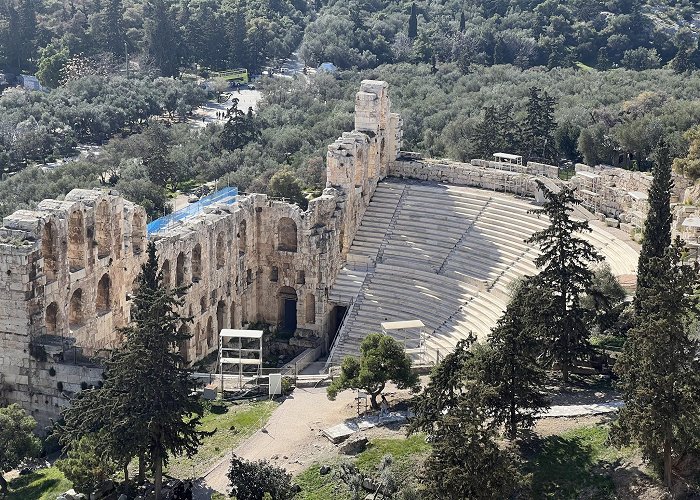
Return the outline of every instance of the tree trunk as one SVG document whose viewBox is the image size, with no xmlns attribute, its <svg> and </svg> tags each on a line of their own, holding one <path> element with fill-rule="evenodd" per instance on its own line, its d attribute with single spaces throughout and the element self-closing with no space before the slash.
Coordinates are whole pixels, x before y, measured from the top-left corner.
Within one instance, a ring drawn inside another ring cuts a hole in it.
<svg viewBox="0 0 700 500">
<path fill-rule="evenodd" d="M 138 461 L 138 473 L 137 482 L 140 486 L 144 483 L 145 479 L 145 458 L 143 452 L 139 454 Z"/>
<path fill-rule="evenodd" d="M 6 480 L 4 479 L 3 475 L 4 471 L 0 470 L 0 497 L 5 498 L 7 494 L 8 489 L 8 485 Z"/>
<path fill-rule="evenodd" d="M 128 483 L 129 479 L 129 475 L 128 468 L 129 463 L 128 461 L 123 464 L 124 481 Z"/>
<path fill-rule="evenodd" d="M 561 366 L 562 372 L 562 380 L 564 385 L 568 385 L 569 383 L 569 365 L 568 361 L 563 361 Z"/>
<path fill-rule="evenodd" d="M 379 393 L 370 393 L 370 397 L 371 407 L 375 410 L 381 409 L 377 401 L 377 396 L 381 393 L 377 392 Z"/>
<path fill-rule="evenodd" d="M 664 483 L 671 492 L 673 483 L 672 472 L 671 442 L 671 438 L 667 435 L 664 440 Z"/>
<path fill-rule="evenodd" d="M 161 500 L 162 478 L 162 458 L 159 453 L 156 453 L 154 460 L 154 490 L 155 500 Z"/>
<path fill-rule="evenodd" d="M 511 440 L 515 440 L 517 432 L 516 417 L 516 407 L 514 402 L 511 402 L 510 407 L 510 414 L 508 434 Z"/>
</svg>

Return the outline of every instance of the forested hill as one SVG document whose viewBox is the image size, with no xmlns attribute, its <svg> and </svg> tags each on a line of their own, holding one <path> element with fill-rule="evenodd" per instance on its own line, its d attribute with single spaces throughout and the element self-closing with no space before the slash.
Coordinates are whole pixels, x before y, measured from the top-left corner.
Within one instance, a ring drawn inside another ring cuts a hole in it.
<svg viewBox="0 0 700 500">
<path fill-rule="evenodd" d="M 55 87 L 60 81 L 60 69 L 69 58 L 79 55 L 122 64 L 128 52 L 143 65 L 153 65 L 164 77 L 178 74 L 181 68 L 195 64 L 212 69 L 243 67 L 256 71 L 287 56 L 301 44 L 301 55 L 311 65 L 329 60 L 342 68 L 371 68 L 388 62 L 456 62 L 464 73 L 474 65 L 512 64 L 525 69 L 533 66 L 562 67 L 582 65 L 604 69 L 620 66 L 641 71 L 669 64 L 680 72 L 698 65 L 696 26 L 700 26 L 697 0 L 486 0 L 482 2 L 463 0 L 203 0 L 0 0 L 0 70 L 15 72 L 38 72 L 43 84 Z"/>
<path fill-rule="evenodd" d="M 478 2 L 459 0 L 419 0 L 412 2 L 405 0 L 330 0 L 306 30 L 301 53 L 306 60 L 316 62 L 328 60 L 341 67 L 370 67 L 389 62 L 456 62 L 465 73 L 473 65 L 513 64 L 522 68 L 542 65 L 552 67 L 580 64 L 603 69 L 619 66 L 640 70 L 659 67 L 670 62 L 676 68 L 683 70 L 698 63 L 696 28 L 700 23 L 696 1 L 616 0 L 486 0 Z"/>
</svg>

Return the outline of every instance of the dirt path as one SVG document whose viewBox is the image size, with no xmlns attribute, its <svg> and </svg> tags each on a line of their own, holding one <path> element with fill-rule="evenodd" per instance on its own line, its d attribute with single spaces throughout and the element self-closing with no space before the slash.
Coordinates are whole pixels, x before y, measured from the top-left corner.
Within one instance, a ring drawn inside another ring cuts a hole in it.
<svg viewBox="0 0 700 500">
<path fill-rule="evenodd" d="M 294 473 L 298 472 L 326 456 L 334 455 L 336 447 L 320 434 L 321 429 L 334 425 L 356 415 L 354 404 L 354 392 L 346 391 L 339 394 L 336 401 L 327 400 L 325 387 L 319 388 L 298 388 L 276 409 L 265 428 L 257 432 L 235 450 L 236 455 L 251 460 L 265 459 Z M 224 459 L 203 478 L 207 487 L 223 493 L 227 493 L 228 483 L 227 474 L 232 453 L 228 453 Z"/>
</svg>

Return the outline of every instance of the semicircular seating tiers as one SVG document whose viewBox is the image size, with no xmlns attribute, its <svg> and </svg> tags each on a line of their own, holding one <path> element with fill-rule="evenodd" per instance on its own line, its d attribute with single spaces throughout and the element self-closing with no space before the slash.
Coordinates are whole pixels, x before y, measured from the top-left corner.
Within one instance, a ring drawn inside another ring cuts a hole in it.
<svg viewBox="0 0 700 500">
<path fill-rule="evenodd" d="M 361 341 L 368 333 L 381 331 L 381 322 L 419 319 L 425 324 L 426 342 L 425 360 L 434 361 L 453 350 L 457 342 L 473 333 L 479 340 L 484 340 L 505 309 L 513 283 L 523 276 L 537 274 L 537 269 L 533 262 L 539 251 L 536 247 L 525 242 L 533 233 L 547 226 L 548 220 L 528 212 L 538 207 L 531 201 L 506 194 L 459 186 L 399 181 L 392 179 L 379 183 L 349 251 L 348 262 L 330 289 L 330 300 L 350 307 L 328 363 L 340 363 L 345 355 L 358 355 Z M 616 276 L 635 274 L 638 250 L 596 221 L 591 221 L 593 231 L 583 236 L 600 250 Z"/>
</svg>

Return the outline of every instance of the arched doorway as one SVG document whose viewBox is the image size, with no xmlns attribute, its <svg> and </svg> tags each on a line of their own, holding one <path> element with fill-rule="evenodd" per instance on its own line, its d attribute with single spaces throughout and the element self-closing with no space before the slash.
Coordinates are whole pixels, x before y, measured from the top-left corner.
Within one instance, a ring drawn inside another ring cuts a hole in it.
<svg viewBox="0 0 700 500">
<path fill-rule="evenodd" d="M 70 300 L 69 307 L 69 313 L 68 315 L 69 325 L 71 329 L 76 329 L 80 327 L 84 321 L 83 312 L 82 289 L 76 289 L 73 294 Z"/>
<path fill-rule="evenodd" d="M 293 288 L 285 286 L 280 288 L 278 295 L 279 297 L 279 328 L 281 333 L 293 334 L 296 330 L 297 326 L 297 296 L 296 292 Z"/>
<path fill-rule="evenodd" d="M 104 274 L 98 283 L 97 291 L 96 304 L 96 311 L 99 316 L 105 314 L 111 310 L 110 287 L 110 279 L 108 274 Z"/>
<path fill-rule="evenodd" d="M 46 333 L 52 335 L 56 333 L 58 328 L 58 306 L 56 302 L 52 302 L 46 309 L 45 317 Z"/>
</svg>

